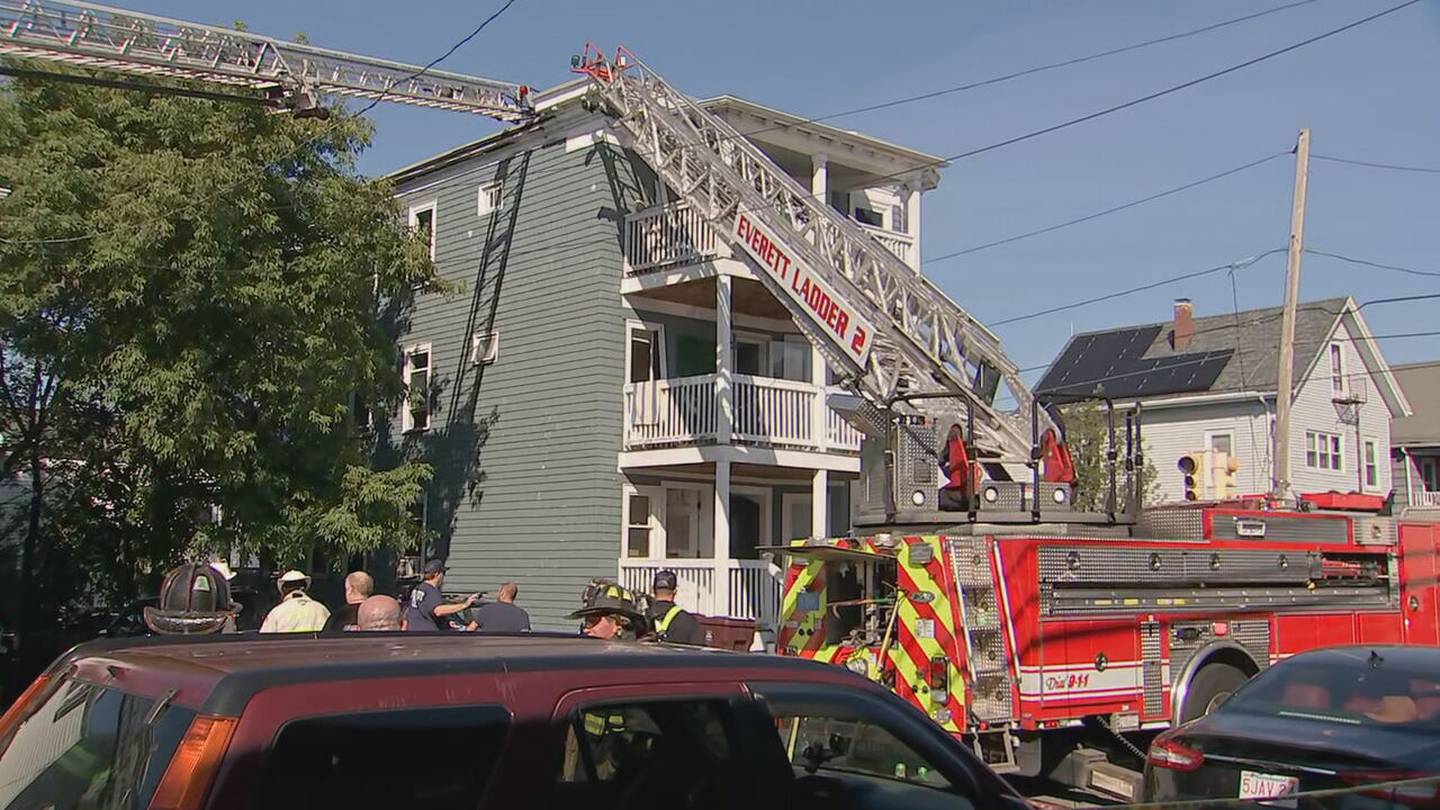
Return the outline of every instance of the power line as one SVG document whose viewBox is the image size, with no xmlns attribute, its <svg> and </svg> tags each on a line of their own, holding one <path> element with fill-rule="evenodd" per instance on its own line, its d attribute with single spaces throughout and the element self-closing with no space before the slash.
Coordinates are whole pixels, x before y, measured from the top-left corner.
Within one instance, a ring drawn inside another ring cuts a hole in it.
<svg viewBox="0 0 1440 810">
<path fill-rule="evenodd" d="M 1401 266 L 1376 262 L 1312 248 L 1304 248 L 1305 253 L 1334 259 L 1353 264 L 1424 277 L 1440 277 L 1440 272 L 1423 270 Z"/>
<path fill-rule="evenodd" d="M 1146 284 L 1026 314 L 995 321 L 990 323 L 990 327 L 996 327 L 1044 316 L 1118 298 L 1172 284 L 1201 277 L 1223 271 L 1244 269 L 1269 256 L 1286 252 L 1286 248 L 1275 248 L 1236 262 L 1219 265 L 1202 270 L 1170 277 Z"/>
<path fill-rule="evenodd" d="M 989 86 L 1044 72 L 1085 63 L 1108 57 L 1194 36 L 1312 3 L 1319 0 L 1301 0 L 1288 4 L 1182 32 L 1115 48 L 1083 56 L 1032 67 L 951 87 L 805 119 L 791 123 L 777 124 L 740 134 L 747 137 L 777 130 L 794 128 L 848 116 L 881 110 Z"/>
<path fill-rule="evenodd" d="M 1440 174 L 1440 168 L 1430 167 L 1412 166 L 1364 161 L 1311 153 L 1311 159 L 1377 169 L 1415 173 Z"/>
<path fill-rule="evenodd" d="M 384 100 L 390 87 L 418 78 L 455 53 L 458 49 L 472 40 L 513 5 L 517 0 L 507 0 L 500 8 L 486 18 L 475 28 L 439 56 L 431 60 L 418 70 L 390 84 L 374 99 L 355 114 L 353 118 L 361 117 Z M 105 235 L 108 231 L 97 231 L 77 236 L 27 240 L 17 240 L 0 237 L 0 243 L 20 246 L 62 244 L 84 241 Z M 339 129 L 341 122 L 336 122 L 321 132 L 300 142 L 292 149 L 270 162 L 270 166 L 276 165 L 308 148 Z M 219 189 L 213 194 L 205 198 L 205 202 L 212 201 L 230 192 L 238 184 L 230 184 Z M 171 218 L 192 205 L 174 209 L 158 217 L 162 219 Z"/>
<path fill-rule="evenodd" d="M 1287 149 L 1222 172 L 1106 209 L 1049 226 L 937 256 L 922 262 L 927 265 L 1011 243 L 1093 220 L 1207 184 L 1261 165 L 1290 153 Z"/>
</svg>

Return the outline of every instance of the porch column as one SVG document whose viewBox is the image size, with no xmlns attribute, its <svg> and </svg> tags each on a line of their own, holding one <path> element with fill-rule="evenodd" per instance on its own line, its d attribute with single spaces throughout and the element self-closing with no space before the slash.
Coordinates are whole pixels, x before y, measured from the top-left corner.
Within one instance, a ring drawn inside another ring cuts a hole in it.
<svg viewBox="0 0 1440 810">
<path fill-rule="evenodd" d="M 830 530 L 828 523 L 828 495 L 829 475 L 828 471 L 823 469 L 814 471 L 812 479 L 812 537 L 824 538 L 829 536 Z"/>
<path fill-rule="evenodd" d="M 716 310 L 715 419 L 716 441 L 720 446 L 732 444 L 734 429 L 734 397 L 732 373 L 733 360 L 732 339 L 732 278 L 727 274 L 716 274 Z"/>
<path fill-rule="evenodd" d="M 812 155 L 812 195 L 822 202 L 826 202 L 828 195 L 828 155 L 823 153 Z"/>
<path fill-rule="evenodd" d="M 729 615 L 730 584 L 729 575 L 731 564 L 730 492 L 731 463 L 728 459 L 715 462 L 715 472 L 713 518 L 714 522 L 713 531 L 714 559 L 713 565 L 714 585 L 713 591 L 714 615 Z"/>
<path fill-rule="evenodd" d="M 829 414 L 826 399 L 827 368 L 824 355 L 811 343 L 811 383 L 817 390 L 811 413 L 812 427 L 812 441 L 817 450 L 823 452 L 828 449 L 828 420 Z"/>
<path fill-rule="evenodd" d="M 921 236 L 921 221 L 920 211 L 921 183 L 919 178 L 913 178 L 905 183 L 901 188 L 905 209 L 907 232 L 912 238 L 914 243 L 911 254 L 915 270 L 919 273 L 921 266 L 920 242 Z"/>
</svg>

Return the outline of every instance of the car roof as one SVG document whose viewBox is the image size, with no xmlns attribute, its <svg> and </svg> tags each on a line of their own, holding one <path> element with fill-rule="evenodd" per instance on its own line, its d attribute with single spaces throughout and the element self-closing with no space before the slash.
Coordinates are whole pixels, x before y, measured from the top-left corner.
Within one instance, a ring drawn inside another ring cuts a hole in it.
<svg viewBox="0 0 1440 810">
<path fill-rule="evenodd" d="M 470 673 L 499 673 L 607 669 L 706 668 L 737 670 L 740 677 L 783 673 L 786 678 L 851 675 L 840 668 L 791 657 L 737 653 L 708 648 L 646 642 L 607 642 L 567 634 L 391 633 L 214 635 L 202 637 L 164 637 L 104 640 L 78 645 L 56 665 L 76 664 L 86 669 L 128 669 L 139 675 L 189 684 L 188 696 L 205 712 L 237 715 L 255 692 L 271 686 L 318 681 Z"/>
<path fill-rule="evenodd" d="M 1373 654 L 1379 657 L 1382 663 L 1407 668 L 1435 668 L 1440 665 L 1440 648 L 1430 646 L 1391 644 L 1351 645 L 1324 648 L 1293 655 L 1284 662 L 1293 666 L 1303 666 L 1319 664 L 1330 664 L 1354 666 L 1369 665 Z"/>
</svg>

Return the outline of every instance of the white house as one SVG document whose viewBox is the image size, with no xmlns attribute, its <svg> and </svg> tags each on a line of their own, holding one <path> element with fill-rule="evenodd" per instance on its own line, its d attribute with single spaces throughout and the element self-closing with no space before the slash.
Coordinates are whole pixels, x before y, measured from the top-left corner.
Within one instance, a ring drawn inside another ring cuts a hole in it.
<svg viewBox="0 0 1440 810">
<path fill-rule="evenodd" d="M 1185 454 L 1207 450 L 1223 451 L 1240 462 L 1235 484 L 1239 494 L 1262 493 L 1272 489 L 1273 433 L 1282 313 L 1279 307 L 1196 318 L 1190 300 L 1177 300 L 1170 321 L 1074 335 L 1036 388 L 1039 394 L 1102 392 L 1120 404 L 1141 403 L 1146 455 L 1159 473 L 1158 488 L 1162 501 L 1184 498 L 1183 476 L 1176 463 Z M 1298 308 L 1294 356 L 1294 389 L 1290 441 L 1292 490 L 1296 493 L 1339 491 L 1386 495 L 1393 489 L 1389 458 L 1391 419 L 1409 415 L 1410 407 L 1354 301 L 1347 297 L 1302 303 Z"/>
</svg>

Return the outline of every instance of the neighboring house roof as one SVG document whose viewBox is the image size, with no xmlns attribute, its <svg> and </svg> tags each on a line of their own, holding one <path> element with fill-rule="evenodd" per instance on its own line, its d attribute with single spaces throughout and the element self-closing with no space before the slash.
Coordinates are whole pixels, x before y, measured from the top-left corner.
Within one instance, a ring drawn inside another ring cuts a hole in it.
<svg viewBox="0 0 1440 810">
<path fill-rule="evenodd" d="M 773 108 L 730 94 L 700 100 L 699 104 L 712 111 L 731 109 L 742 111 L 754 116 L 773 121 L 777 127 L 800 128 L 836 141 L 857 143 L 894 158 L 916 162 L 918 168 L 943 168 L 951 164 L 944 158 L 905 147 L 859 132 L 835 127 Z"/>
<path fill-rule="evenodd" d="M 1393 420 L 1391 430 L 1391 444 L 1398 446 L 1415 446 L 1440 445 L 1440 365 L 1433 361 L 1393 366 L 1392 370 L 1412 407 L 1413 414 Z"/>
<path fill-rule="evenodd" d="M 1189 344 L 1178 351 L 1173 345 L 1173 321 L 1076 334 L 1072 337 L 1035 388 L 1037 394 L 1092 394 L 1098 386 L 1111 399 L 1151 399 L 1239 393 L 1274 394 L 1277 385 L 1282 316 L 1281 306 L 1194 318 L 1194 334 Z M 1297 387 L 1320 358 L 1339 322 L 1343 319 L 1392 414 L 1400 415 L 1409 409 L 1352 299 L 1333 298 L 1303 303 L 1297 307 L 1294 356 L 1295 382 Z"/>
</svg>

